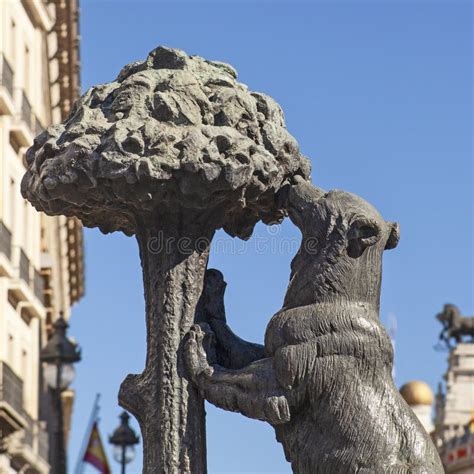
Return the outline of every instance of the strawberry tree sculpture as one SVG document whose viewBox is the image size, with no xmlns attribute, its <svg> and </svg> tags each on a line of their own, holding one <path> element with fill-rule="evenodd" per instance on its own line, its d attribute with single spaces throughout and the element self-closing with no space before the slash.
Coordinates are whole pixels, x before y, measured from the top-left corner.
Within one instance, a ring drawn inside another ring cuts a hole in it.
<svg viewBox="0 0 474 474">
<path fill-rule="evenodd" d="M 184 379 L 182 340 L 194 322 L 197 302 L 201 294 L 211 240 L 216 230 L 222 228 L 232 236 L 248 239 L 257 221 L 274 222 L 284 215 L 275 198 L 279 190 L 296 175 L 308 180 L 310 170 L 308 160 L 300 154 L 296 141 L 287 131 L 281 109 L 269 96 L 253 92 L 237 81 L 235 70 L 229 65 L 186 54 L 180 50 L 158 47 L 145 60 L 124 66 L 115 81 L 93 87 L 77 102 L 69 118 L 61 124 L 52 126 L 38 136 L 27 154 L 28 169 L 22 183 L 22 193 L 37 209 L 49 215 L 77 216 L 87 227 L 97 227 L 104 233 L 120 231 L 137 238 L 143 271 L 146 306 L 147 346 L 146 367 L 141 375 L 129 375 L 122 384 L 119 395 L 120 404 L 134 414 L 141 426 L 144 448 L 144 473 L 200 473 L 206 471 L 204 405 L 195 387 Z"/>
</svg>

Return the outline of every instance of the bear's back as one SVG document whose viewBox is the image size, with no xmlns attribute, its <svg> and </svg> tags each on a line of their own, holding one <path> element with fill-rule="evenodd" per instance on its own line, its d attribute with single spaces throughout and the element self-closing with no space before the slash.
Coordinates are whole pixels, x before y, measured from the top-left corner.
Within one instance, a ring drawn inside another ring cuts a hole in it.
<svg viewBox="0 0 474 474">
<path fill-rule="evenodd" d="M 283 308 L 273 316 L 267 326 L 265 337 L 265 347 L 268 356 L 272 356 L 279 348 L 301 344 L 333 334 L 345 334 L 349 337 L 353 335 L 368 339 L 373 339 L 380 345 L 391 348 L 390 341 L 379 321 L 377 312 L 375 308 L 370 308 L 366 303 L 320 303 L 295 307 L 288 309 Z"/>
</svg>

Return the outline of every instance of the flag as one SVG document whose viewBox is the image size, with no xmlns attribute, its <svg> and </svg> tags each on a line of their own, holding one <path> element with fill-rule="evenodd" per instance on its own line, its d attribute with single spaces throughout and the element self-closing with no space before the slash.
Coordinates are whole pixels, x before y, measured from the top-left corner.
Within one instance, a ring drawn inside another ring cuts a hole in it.
<svg viewBox="0 0 474 474">
<path fill-rule="evenodd" d="M 87 447 L 83 458 L 83 462 L 87 462 L 94 466 L 97 470 L 103 474 L 111 474 L 111 471 L 109 465 L 102 442 L 100 436 L 98 428 L 97 420 L 93 425 Z"/>
</svg>

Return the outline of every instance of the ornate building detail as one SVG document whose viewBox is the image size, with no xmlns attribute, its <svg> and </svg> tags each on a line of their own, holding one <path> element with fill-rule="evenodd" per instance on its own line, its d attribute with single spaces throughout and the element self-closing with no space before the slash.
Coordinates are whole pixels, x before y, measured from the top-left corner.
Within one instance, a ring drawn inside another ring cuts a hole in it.
<svg viewBox="0 0 474 474">
<path fill-rule="evenodd" d="M 72 103 L 79 94 L 78 0 L 31 1 L 11 0 L 0 1 L 0 290 L 0 473 L 27 472 L 31 474 L 48 473 L 48 436 L 49 406 L 41 376 L 39 353 L 42 345 L 47 341 L 50 326 L 61 310 L 68 317 L 72 306 L 84 293 L 82 227 L 76 219 L 54 218 L 39 214 L 20 197 L 20 181 L 25 169 L 25 150 L 48 124 L 62 121 L 69 112 Z"/>
<path fill-rule="evenodd" d="M 434 438 L 441 455 L 447 473 L 472 473 L 474 469 L 474 425 L 473 421 L 474 407 L 474 342 L 471 337 L 474 318 L 462 316 L 458 308 L 453 305 L 445 305 L 443 311 L 437 315 L 437 319 L 443 324 L 443 331 L 439 337 L 449 345 L 448 368 L 444 376 L 445 382 L 445 389 L 441 383 L 437 392 L 435 404 L 435 425 Z M 452 338 L 458 342 L 452 347 Z"/>
<path fill-rule="evenodd" d="M 429 385 L 422 381 L 411 381 L 403 385 L 400 389 L 400 393 L 407 403 L 412 409 L 424 427 L 427 433 L 432 433 L 434 427 L 432 419 L 432 415 L 433 393 Z"/>
</svg>

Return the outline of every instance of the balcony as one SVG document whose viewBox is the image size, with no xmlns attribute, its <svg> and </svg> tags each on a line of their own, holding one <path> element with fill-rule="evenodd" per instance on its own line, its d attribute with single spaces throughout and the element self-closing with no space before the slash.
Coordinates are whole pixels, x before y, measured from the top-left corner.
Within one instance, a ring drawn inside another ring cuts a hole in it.
<svg viewBox="0 0 474 474">
<path fill-rule="evenodd" d="M 7 451 L 11 460 L 11 465 L 20 472 L 27 472 L 31 474 L 45 474 L 50 472 L 50 468 L 47 462 L 48 457 L 43 457 L 48 445 L 44 446 L 45 439 L 47 435 L 43 427 L 43 423 L 34 420 L 26 413 L 23 414 L 26 421 L 26 425 L 21 434 L 7 447 Z"/>
<path fill-rule="evenodd" d="M 29 286 L 30 283 L 30 261 L 23 250 L 21 248 L 20 250 L 19 271 L 20 278 L 25 281 Z"/>
<path fill-rule="evenodd" d="M 48 456 L 48 435 L 44 428 L 44 423 L 33 420 L 29 414 L 25 411 L 23 403 L 23 382 L 6 363 L 0 361 L 0 428 L 2 432 L 2 438 L 5 442 L 3 447 L 8 453 L 13 465 L 20 469 L 28 466 L 32 469 L 24 472 L 49 473 Z"/>
<path fill-rule="evenodd" d="M 26 420 L 27 424 L 26 428 L 24 430 L 23 439 L 23 443 L 30 447 L 31 448 L 33 448 L 34 444 L 34 422 L 32 418 L 27 414 L 25 412 L 24 416 L 25 420 Z"/>
<path fill-rule="evenodd" d="M 0 276 L 12 276 L 13 272 L 13 268 L 11 263 L 12 253 L 12 236 L 10 231 L 1 220 L 0 223 Z"/>
<path fill-rule="evenodd" d="M 16 91 L 16 103 L 18 104 L 17 108 L 20 112 L 15 118 L 12 125 L 11 132 L 12 136 L 18 147 L 26 147 L 31 145 L 34 137 L 34 133 L 36 125 L 34 116 L 32 111 L 32 107 L 25 93 L 21 88 Z"/>
<path fill-rule="evenodd" d="M 32 287 L 35 295 L 38 300 L 43 304 L 44 302 L 44 279 L 40 272 L 34 268 L 32 268 L 29 258 L 26 255 L 23 250 L 20 250 L 20 255 L 19 272 L 20 278 L 26 282 L 28 286 Z M 31 274 L 31 270 L 33 270 L 33 275 Z"/>
<path fill-rule="evenodd" d="M 14 105 L 13 98 L 14 94 L 13 83 L 13 70 L 4 55 L 0 55 L 0 115 L 13 115 L 15 110 Z"/>
<path fill-rule="evenodd" d="M 45 429 L 40 429 L 40 430 L 38 434 L 38 454 L 42 459 L 47 460 L 48 460 L 49 456 L 49 438 L 48 434 Z"/>
<path fill-rule="evenodd" d="M 33 124 L 33 120 L 32 107 L 24 91 L 23 91 L 22 95 L 21 106 L 21 119 L 27 124 L 31 131 L 34 127 Z"/>
<path fill-rule="evenodd" d="M 45 282 L 43 277 L 40 272 L 38 272 L 35 268 L 33 271 L 33 284 L 34 292 L 39 301 L 44 305 L 45 294 L 44 293 L 45 286 Z"/>
<path fill-rule="evenodd" d="M 24 311 L 25 321 L 28 322 L 33 317 L 43 317 L 45 313 L 45 309 L 43 304 L 44 300 L 44 281 L 39 271 L 34 268 L 29 259 L 21 247 L 13 246 L 12 255 L 14 275 L 9 282 L 9 293 L 17 302 L 21 304 Z"/>
<path fill-rule="evenodd" d="M 0 252 L 4 253 L 8 258 L 9 259 L 11 259 L 12 240 L 12 236 L 10 231 L 9 230 L 1 220 L 0 223 Z"/>
<path fill-rule="evenodd" d="M 23 382 L 6 363 L 0 361 L 0 417 L 2 424 L 8 426 L 10 432 L 26 427 L 27 421 L 24 416 L 23 403 Z"/>
</svg>

